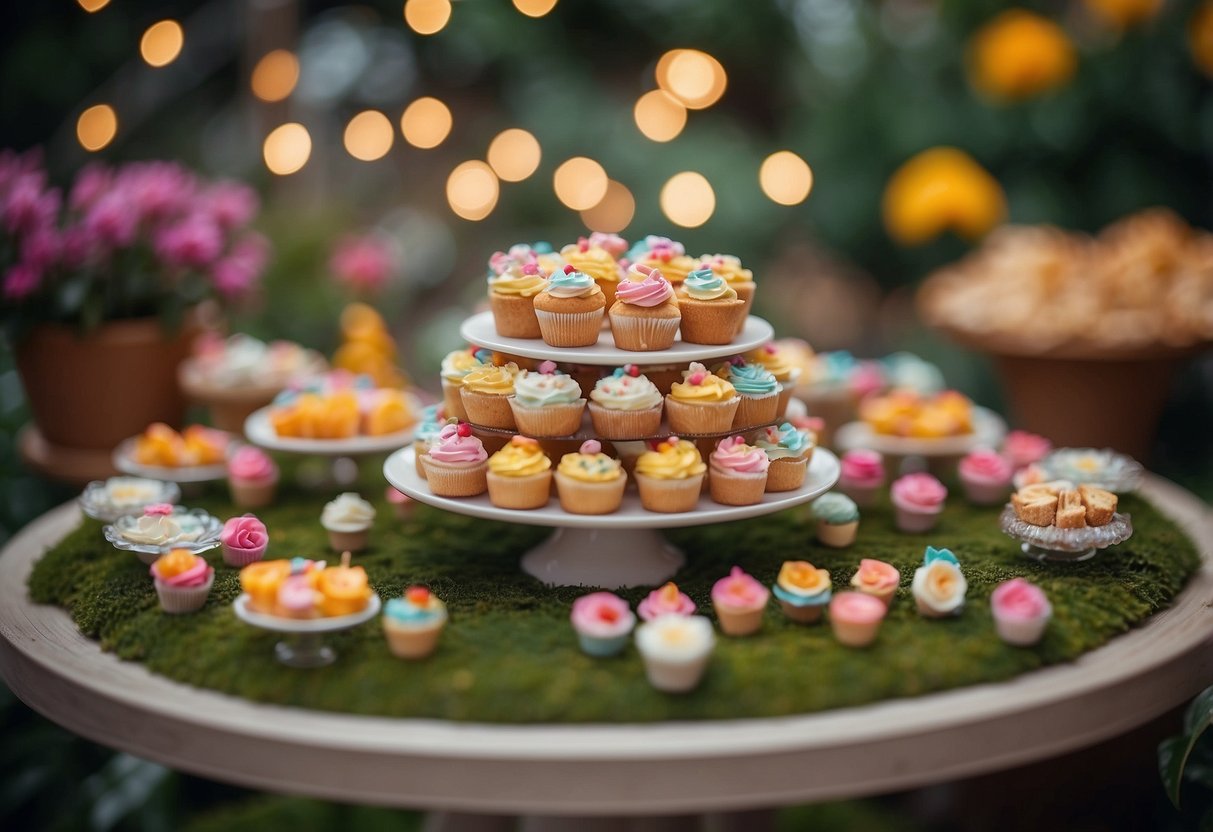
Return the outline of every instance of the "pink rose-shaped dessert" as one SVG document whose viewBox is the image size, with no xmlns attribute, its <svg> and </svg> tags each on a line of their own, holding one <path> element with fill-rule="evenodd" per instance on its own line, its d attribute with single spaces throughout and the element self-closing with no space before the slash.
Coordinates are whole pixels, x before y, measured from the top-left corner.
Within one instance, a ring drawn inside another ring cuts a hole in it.
<svg viewBox="0 0 1213 832">
<path fill-rule="evenodd" d="M 626 601 L 609 592 L 596 592 L 576 599 L 571 610 L 570 620 L 578 635 L 581 647 L 589 655 L 599 657 L 614 655 L 625 647 L 630 633 L 635 624 L 635 618 Z"/>
<path fill-rule="evenodd" d="M 1015 578 L 999 585 L 991 594 L 991 610 L 997 631 L 1001 639 L 1010 644 L 1018 646 L 1031 646 L 1039 641 L 1052 614 L 1052 607 L 1045 594 L 1039 587 L 1021 578 Z"/>
<path fill-rule="evenodd" d="M 650 621 L 662 615 L 670 614 L 688 616 L 694 614 L 696 607 L 695 603 L 672 582 L 667 582 L 664 586 L 651 592 L 638 606 L 637 611 L 641 619 L 645 621 Z"/>
<path fill-rule="evenodd" d="M 621 281 L 616 289 L 616 298 L 623 303 L 643 307 L 655 307 L 670 301 L 674 295 L 673 288 L 658 269 L 641 264 L 633 264 L 628 271 L 628 280 Z"/>
<path fill-rule="evenodd" d="M 154 579 L 154 585 L 162 608 L 166 613 L 177 614 L 197 611 L 204 605 L 214 580 L 214 570 L 202 557 L 183 549 L 175 549 L 157 558 L 149 570 Z"/>
<path fill-rule="evenodd" d="M 1008 433 L 1003 444 L 1003 453 L 1009 460 L 1015 470 L 1019 469 L 1042 460 L 1052 449 L 1052 443 L 1042 436 L 1021 430 L 1013 430 Z"/>
<path fill-rule="evenodd" d="M 841 472 L 838 489 L 848 496 L 861 507 L 871 507 L 876 495 L 885 482 L 885 472 L 882 455 L 874 451 L 863 449 L 855 449 L 843 454 L 841 460 Z"/>
<path fill-rule="evenodd" d="M 735 565 L 729 575 L 715 582 L 711 594 L 713 604 L 721 628 L 727 635 L 742 636 L 752 634 L 761 627 L 764 610 L 771 592 L 761 583 Z"/>
<path fill-rule="evenodd" d="M 238 507 L 257 508 L 269 505 L 273 500 L 279 476 L 278 469 L 272 459 L 263 451 L 258 448 L 248 445 L 238 448 L 228 461 L 228 482 L 233 501 Z"/>
<path fill-rule="evenodd" d="M 861 560 L 859 568 L 850 583 L 857 591 L 869 595 L 878 599 L 884 603 L 886 607 L 890 604 L 900 582 L 900 573 L 894 566 L 882 561 L 867 558 Z"/>
<path fill-rule="evenodd" d="M 1003 503 L 1009 494 L 1013 472 L 1011 463 L 1003 456 L 989 449 L 977 449 L 960 460 L 958 471 L 967 499 L 976 505 L 995 505 Z"/>
<path fill-rule="evenodd" d="M 887 610 L 886 604 L 876 597 L 860 592 L 842 592 L 832 597 L 829 607 L 829 617 L 835 637 L 841 644 L 852 647 L 864 647 L 874 641 Z"/>
<path fill-rule="evenodd" d="M 252 514 L 248 514 L 238 517 L 234 517 L 226 521 L 220 537 L 224 562 L 228 565 L 239 568 L 263 558 L 268 546 L 268 534 L 265 524 Z"/>
<path fill-rule="evenodd" d="M 943 508 L 947 493 L 946 487 L 934 476 L 924 473 L 916 473 L 903 476 L 894 482 L 891 488 L 892 501 L 896 510 L 896 525 L 902 532 L 917 533 L 926 532 L 932 528 Z"/>
<path fill-rule="evenodd" d="M 762 448 L 748 445 L 742 436 L 732 436 L 721 440 L 709 458 L 711 475 L 708 482 L 710 495 L 715 502 L 726 505 L 752 505 L 762 500 L 766 487 L 770 459 Z"/>
</svg>

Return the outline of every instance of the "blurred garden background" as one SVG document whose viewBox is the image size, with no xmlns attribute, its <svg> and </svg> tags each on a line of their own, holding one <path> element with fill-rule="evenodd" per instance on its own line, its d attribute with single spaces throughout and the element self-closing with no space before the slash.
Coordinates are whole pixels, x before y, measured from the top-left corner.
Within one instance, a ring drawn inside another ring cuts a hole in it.
<svg viewBox="0 0 1213 832">
<path fill-rule="evenodd" d="M 728 251 L 752 268 L 760 287 L 756 308 L 784 335 L 868 357 L 908 348 L 941 365 L 949 384 L 996 409 L 1005 404 L 987 359 L 926 329 L 915 313 L 913 289 L 933 270 L 959 259 L 1003 222 L 1052 224 L 1091 233 L 1137 210 L 1163 205 L 1199 229 L 1213 225 L 1213 3 L 1194 0 L 1067 0 L 1015 4 L 983 0 L 421 0 L 350 3 L 295 0 L 59 0 L 6 5 L 0 16 L 0 144 L 44 165 L 49 185 L 66 189 L 84 168 L 142 160 L 177 160 L 207 178 L 247 182 L 261 208 L 254 227 L 266 242 L 264 279 L 232 287 L 231 330 L 296 340 L 331 354 L 339 339 L 338 310 L 350 299 L 368 300 L 387 318 L 413 380 L 436 390 L 438 361 L 460 343 L 456 325 L 482 297 L 485 261 L 492 252 L 520 241 L 570 242 L 590 231 L 616 232 L 631 241 L 656 233 L 685 242 L 688 254 Z M 10 697 L 1 707 L 0 814 L 23 828 L 231 828 L 230 805 L 245 805 L 244 821 L 396 828 L 401 816 L 299 803 L 272 804 L 94 747 L 44 722 Z M 1173 386 L 1147 465 L 1208 498 L 1213 494 L 1213 362 L 1194 349 Z M 0 351 L 0 540 L 75 492 L 24 469 L 16 452 L 16 434 L 28 417 L 11 350 L 21 322 L 11 315 Z M 839 810 L 845 823 L 891 823 L 879 805 Z M 6 275 L 5 301 L 21 293 Z"/>
</svg>

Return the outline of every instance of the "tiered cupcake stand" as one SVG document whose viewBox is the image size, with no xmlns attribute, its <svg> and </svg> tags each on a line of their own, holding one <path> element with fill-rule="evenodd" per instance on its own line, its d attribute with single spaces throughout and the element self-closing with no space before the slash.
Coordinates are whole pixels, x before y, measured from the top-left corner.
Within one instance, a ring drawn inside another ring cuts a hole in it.
<svg viewBox="0 0 1213 832">
<path fill-rule="evenodd" d="M 494 520 L 555 528 L 554 535 L 522 556 L 522 569 L 547 584 L 619 587 L 658 584 L 672 576 L 684 563 L 684 555 L 664 539 L 658 529 L 732 521 L 761 516 L 806 503 L 832 488 L 841 472 L 837 458 L 826 449 L 815 449 L 803 486 L 793 491 L 766 494 L 758 504 L 736 507 L 717 504 L 708 496 L 706 483 L 695 511 L 670 514 L 645 511 L 635 490 L 630 485 L 619 511 L 598 517 L 565 512 L 554 498 L 545 508 L 528 511 L 502 509 L 492 505 L 487 495 L 471 498 L 436 497 L 416 471 L 413 447 L 394 452 L 384 464 L 384 474 L 389 483 L 414 499 L 454 513 Z M 460 328 L 461 336 L 474 345 L 517 356 L 560 363 L 612 368 L 632 363 L 642 366 L 681 365 L 744 353 L 769 341 L 774 333 L 768 321 L 749 316 L 743 333 L 729 345 L 703 346 L 676 341 L 672 349 L 652 352 L 631 352 L 615 348 L 609 331 L 604 331 L 596 345 L 578 349 L 553 348 L 538 340 L 508 338 L 497 335 L 490 312 L 469 317 Z M 569 441 L 593 436 L 588 428 Z M 712 441 L 726 434 L 708 437 L 684 437 Z M 634 437 L 633 443 L 654 437 Z M 479 433 L 493 430 L 474 426 Z"/>
</svg>

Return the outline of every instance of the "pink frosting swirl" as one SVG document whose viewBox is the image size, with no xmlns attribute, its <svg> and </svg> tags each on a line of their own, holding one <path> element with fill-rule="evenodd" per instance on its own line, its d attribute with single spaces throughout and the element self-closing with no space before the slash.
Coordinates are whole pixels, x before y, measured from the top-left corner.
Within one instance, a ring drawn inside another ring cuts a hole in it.
<svg viewBox="0 0 1213 832">
<path fill-rule="evenodd" d="M 879 363 L 875 361 L 865 361 L 860 363 L 852 375 L 849 382 L 853 393 L 860 398 L 879 391 L 886 386 L 885 375 Z"/>
<path fill-rule="evenodd" d="M 884 481 L 885 474 L 882 457 L 879 453 L 870 450 L 858 449 L 844 453 L 841 460 L 841 477 L 847 481 L 858 484 L 878 485 Z"/>
<path fill-rule="evenodd" d="M 1012 465 L 1004 456 L 988 449 L 977 449 L 966 456 L 959 462 L 959 473 L 967 479 L 989 484 L 998 485 L 1010 483 L 1013 473 Z"/>
<path fill-rule="evenodd" d="M 922 473 L 913 473 L 901 477 L 892 484 L 891 491 L 893 498 L 899 502 L 927 509 L 936 509 L 942 506 L 947 497 L 947 489 L 939 480 L 930 474 Z"/>
<path fill-rule="evenodd" d="M 472 435 L 470 428 L 465 422 L 458 425 L 450 424 L 443 427 L 436 441 L 431 444 L 428 453 L 433 460 L 445 463 L 456 464 L 480 463 L 487 459 L 487 454 L 480 439 Z"/>
<path fill-rule="evenodd" d="M 686 594 L 682 593 L 674 583 L 668 582 L 662 587 L 653 591 L 638 604 L 637 612 L 642 620 L 649 621 L 662 615 L 672 614 L 686 616 L 694 614 L 696 610 L 696 604 Z"/>
<path fill-rule="evenodd" d="M 1003 444 L 1003 453 L 1010 461 L 1013 467 L 1017 470 L 1031 464 L 1038 462 L 1046 456 L 1052 449 L 1052 443 L 1043 436 L 1020 430 L 1013 430 L 1007 434 Z"/>
<path fill-rule="evenodd" d="M 842 592 L 833 596 L 829 605 L 829 617 L 835 621 L 861 624 L 872 623 L 882 620 L 887 611 L 885 604 L 873 596 L 859 592 Z"/>
<path fill-rule="evenodd" d="M 860 562 L 859 569 L 853 577 L 851 583 L 856 589 L 870 593 L 879 594 L 896 588 L 900 580 L 900 572 L 890 564 L 879 560 L 863 558 Z"/>
<path fill-rule="evenodd" d="M 764 450 L 746 444 L 743 436 L 733 436 L 721 440 L 710 458 L 711 466 L 726 471 L 750 474 L 759 474 L 768 471 L 770 460 Z"/>
<path fill-rule="evenodd" d="M 597 247 L 603 249 L 617 259 L 626 253 L 629 247 L 629 243 L 617 234 L 600 232 L 592 232 L 587 241 L 589 247 Z"/>
<path fill-rule="evenodd" d="M 616 289 L 616 296 L 622 303 L 643 307 L 655 307 L 667 302 L 673 297 L 673 290 L 671 285 L 657 269 L 634 263 L 629 270 L 629 279 L 620 282 Z"/>
<path fill-rule="evenodd" d="M 1003 618 L 1024 621 L 1036 620 L 1051 614 L 1052 608 L 1044 592 L 1037 586 L 1022 578 L 1014 578 L 999 585 L 991 594 L 991 607 L 996 614 Z"/>
<path fill-rule="evenodd" d="M 271 458 L 263 451 L 255 447 L 247 445 L 240 448 L 233 454 L 228 463 L 229 474 L 233 479 L 252 481 L 264 481 L 276 478 L 278 473 L 277 467 Z"/>
<path fill-rule="evenodd" d="M 573 626 L 581 633 L 600 638 L 609 638 L 625 634 L 630 631 L 635 621 L 635 617 L 625 600 L 609 592 L 596 592 L 579 598 L 574 601 L 570 616 Z"/>
<path fill-rule="evenodd" d="M 711 595 L 714 602 L 727 607 L 753 608 L 765 605 L 771 592 L 752 576 L 746 573 L 739 566 L 734 566 L 728 576 L 720 579 L 714 584 Z"/>
<path fill-rule="evenodd" d="M 225 522 L 220 538 L 221 543 L 226 547 L 233 550 L 243 552 L 251 552 L 259 549 L 264 550 L 268 544 L 268 532 L 264 523 L 254 515 L 247 514 L 242 516 L 231 518 Z"/>
<path fill-rule="evenodd" d="M 214 569 L 202 558 L 196 556 L 194 565 L 188 569 L 175 575 L 164 577 L 156 569 L 157 563 L 152 564 L 150 571 L 155 579 L 166 586 L 181 588 L 190 588 L 203 585 L 209 580 Z"/>
</svg>

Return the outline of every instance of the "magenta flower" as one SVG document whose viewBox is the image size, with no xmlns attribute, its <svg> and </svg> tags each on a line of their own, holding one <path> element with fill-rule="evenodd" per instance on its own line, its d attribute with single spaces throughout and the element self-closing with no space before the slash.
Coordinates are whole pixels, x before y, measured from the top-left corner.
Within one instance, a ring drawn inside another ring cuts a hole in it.
<svg viewBox="0 0 1213 832">
<path fill-rule="evenodd" d="M 398 265 L 394 248 L 389 241 L 375 235 L 347 236 L 339 241 L 331 257 L 329 266 L 338 281 L 358 291 L 373 292 L 381 289 L 395 271 Z"/>
<path fill-rule="evenodd" d="M 140 221 L 154 222 L 168 218 L 185 210 L 195 195 L 197 186 L 193 175 L 179 165 L 169 162 L 144 162 L 130 165 L 118 177 L 115 186 L 126 193 Z"/>
<path fill-rule="evenodd" d="M 235 245 L 229 255 L 215 263 L 211 271 L 211 279 L 217 291 L 226 299 L 237 300 L 249 295 L 255 287 L 268 259 L 269 245 L 263 236 L 254 233 L 248 235 Z"/>
<path fill-rule="evenodd" d="M 59 260 L 61 249 L 60 236 L 52 226 L 48 226 L 35 229 L 22 240 L 22 258 L 24 262 L 30 265 L 40 272 L 49 269 Z"/>
<path fill-rule="evenodd" d="M 41 281 L 41 273 L 33 266 L 27 263 L 19 263 L 8 270 L 4 277 L 2 292 L 5 299 L 10 300 L 19 300 L 33 293 L 39 288 Z"/>
<path fill-rule="evenodd" d="M 112 187 L 114 177 L 112 171 L 106 166 L 95 163 L 87 166 L 80 171 L 71 189 L 68 202 L 70 208 L 74 211 L 83 211 L 88 209 Z"/>
<path fill-rule="evenodd" d="M 123 248 L 133 244 L 138 228 L 138 218 L 133 208 L 119 191 L 110 191 L 93 205 L 84 217 L 83 226 L 83 234 L 105 248 Z"/>
<path fill-rule="evenodd" d="M 53 224 L 59 211 L 61 199 L 58 189 L 43 190 L 44 178 L 41 173 L 27 173 L 19 176 L 13 181 L 0 209 L 5 229 L 14 234 L 21 234 Z"/>
<path fill-rule="evenodd" d="M 249 223 L 259 210 L 259 198 L 253 189 L 241 183 L 230 181 L 219 181 L 205 191 L 202 198 L 207 210 L 219 227 L 227 231 L 244 226 Z"/>
<path fill-rule="evenodd" d="M 205 267 L 214 263 L 223 251 L 224 237 L 218 225 L 209 217 L 199 214 L 195 214 L 158 232 L 153 241 L 156 253 L 170 265 L 197 268 Z"/>
</svg>

